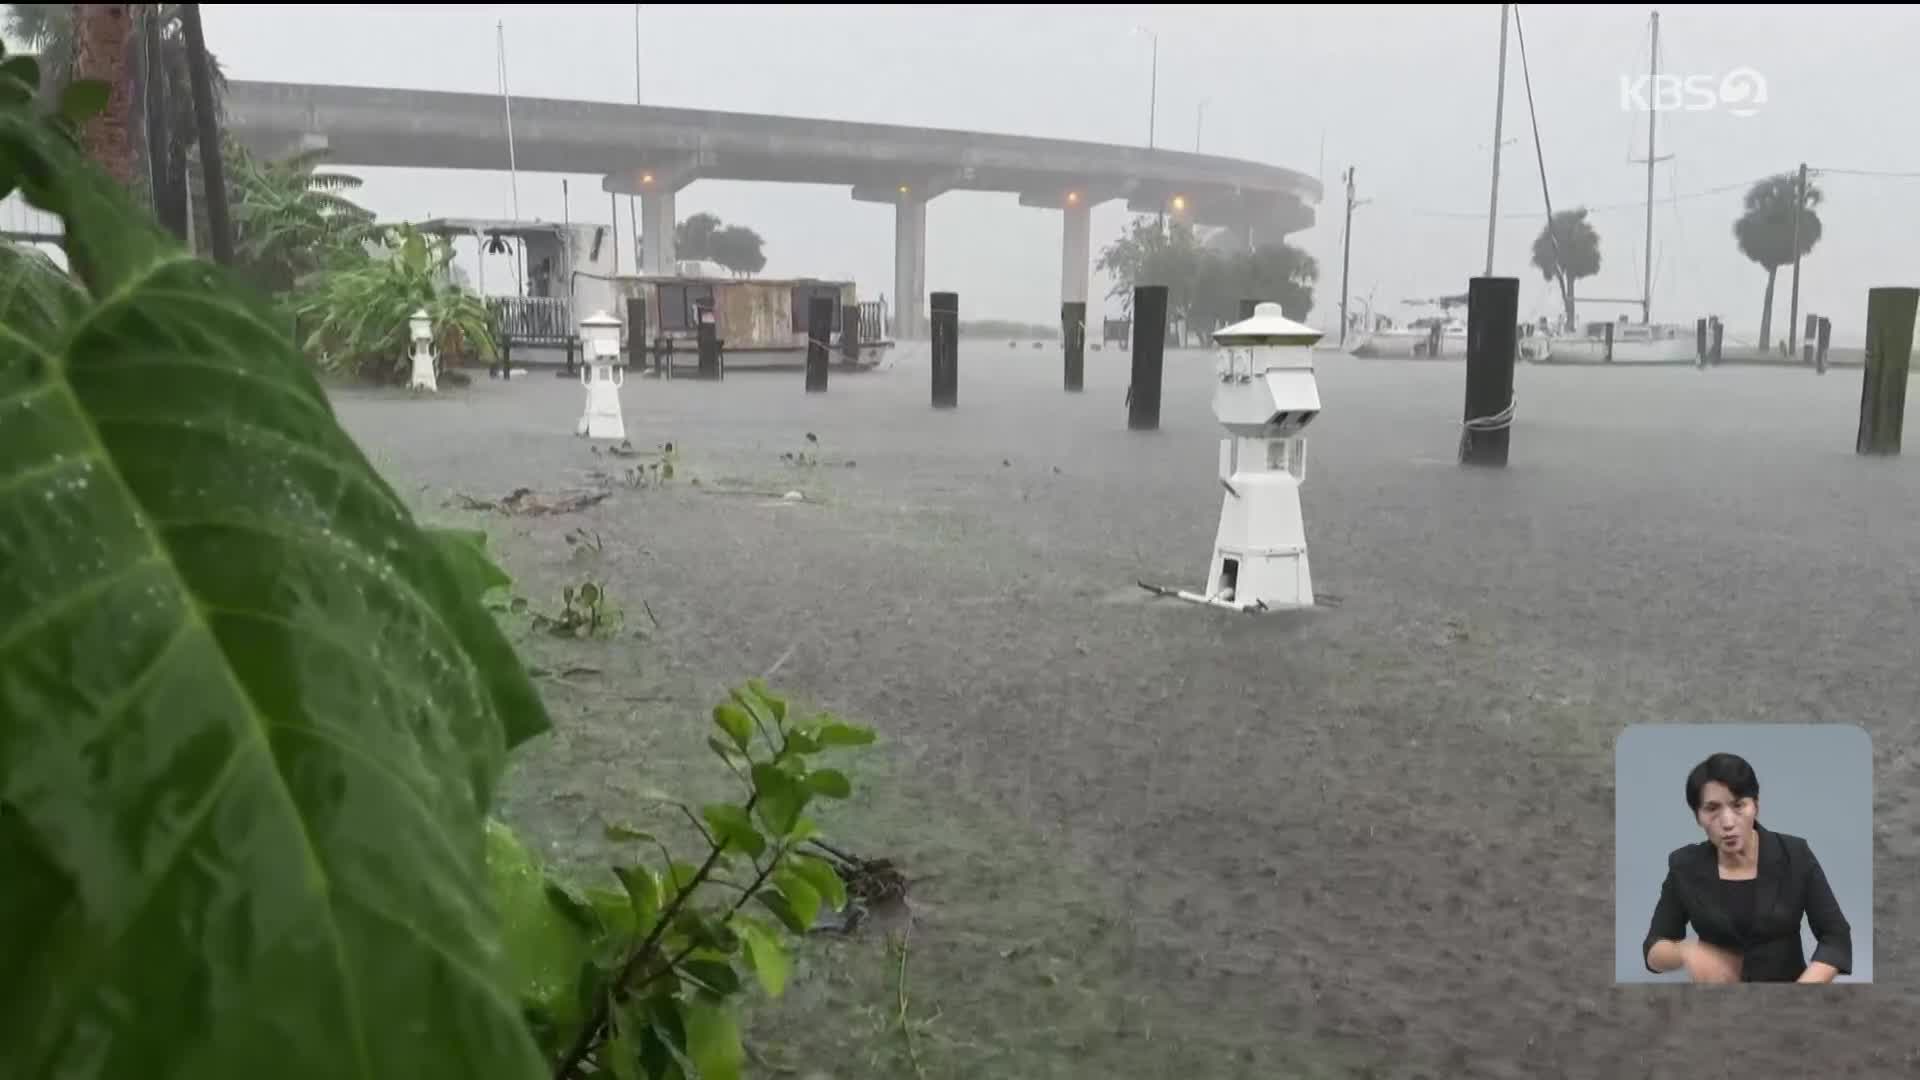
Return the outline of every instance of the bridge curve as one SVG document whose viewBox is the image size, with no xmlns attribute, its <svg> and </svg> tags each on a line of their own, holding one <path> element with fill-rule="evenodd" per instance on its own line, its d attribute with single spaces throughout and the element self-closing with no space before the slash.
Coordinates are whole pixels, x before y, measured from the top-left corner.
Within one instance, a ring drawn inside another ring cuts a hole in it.
<svg viewBox="0 0 1920 1080">
<path fill-rule="evenodd" d="M 1064 212 L 1063 299 L 1085 301 L 1088 253 L 1087 214 L 1092 205 L 1119 199 L 1135 212 L 1164 212 L 1178 219 L 1243 231 L 1250 242 L 1272 241 L 1311 225 L 1322 191 L 1318 180 L 1293 170 L 1234 158 L 1120 145 L 909 126 L 520 96 L 511 100 L 516 167 L 529 172 L 601 173 L 605 190 L 641 196 L 648 271 L 664 271 L 673 263 L 670 247 L 651 238 L 672 236 L 674 192 L 699 179 L 846 185 L 854 198 L 896 206 L 896 293 L 908 335 L 924 326 L 917 308 L 924 293 L 924 202 L 948 191 L 1015 192 L 1023 205 L 1058 209 Z M 488 94 L 238 80 L 228 83 L 225 97 L 228 131 L 244 145 L 263 154 L 320 144 L 342 165 L 502 170 L 507 164 L 501 100 Z"/>
</svg>

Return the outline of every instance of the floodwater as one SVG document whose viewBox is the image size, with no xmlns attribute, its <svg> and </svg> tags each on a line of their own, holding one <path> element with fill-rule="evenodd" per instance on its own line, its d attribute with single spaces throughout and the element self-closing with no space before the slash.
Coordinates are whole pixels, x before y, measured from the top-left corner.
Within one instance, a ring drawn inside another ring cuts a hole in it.
<svg viewBox="0 0 1920 1080">
<path fill-rule="evenodd" d="M 1057 346 L 964 342 L 957 410 L 931 410 L 924 353 L 873 374 L 833 373 L 828 394 L 805 395 L 799 373 L 625 384 L 626 422 L 636 446 L 675 441 L 689 485 L 617 493 L 580 516 L 490 523 L 522 587 L 555 593 L 571 571 L 561 533 L 582 526 L 604 535 L 610 590 L 647 610 L 646 673 L 554 690 L 561 747 L 516 780 L 507 810 L 562 853 L 616 797 L 601 778 L 646 772 L 649 761 L 621 759 L 641 682 L 679 679 L 678 715 L 696 725 L 719 688 L 777 666 L 773 683 L 878 729 L 913 783 L 892 785 L 903 830 L 988 829 L 1003 851 L 1032 850 L 1084 872 L 1086 903 L 1116 916 L 1115 931 L 1058 951 L 1119 954 L 1114 979 L 1141 997 L 1135 1014 L 1090 1014 L 1069 1040 L 1057 985 L 997 979 L 1019 950 L 980 948 L 973 937 L 1044 935 L 1044 901 L 999 881 L 998 923 L 968 924 L 964 883 L 982 864 L 930 865 L 918 968 L 953 975 L 915 992 L 944 1011 L 919 1053 L 929 1075 L 1297 1076 L 1572 1077 L 1759 1075 L 1891 1076 L 1920 1062 L 1915 975 L 1920 816 L 1912 795 L 1920 680 L 1913 639 L 1920 589 L 1920 461 L 1855 457 L 1859 371 L 1520 368 L 1508 468 L 1470 471 L 1454 464 L 1464 392 L 1460 364 L 1322 358 L 1323 414 L 1310 429 L 1304 506 L 1316 586 L 1341 602 L 1313 613 L 1253 618 L 1145 599 L 1135 581 L 1202 585 L 1220 500 L 1207 354 L 1170 354 L 1161 431 L 1126 431 L 1124 352 L 1089 353 L 1085 393 L 1063 393 Z M 1613 986 L 1613 740 L 1627 724 L 1824 721 L 1865 726 L 1875 746 L 1874 984 L 1802 991 Z M 572 436 L 582 389 L 543 373 L 423 400 L 343 392 L 341 416 L 396 485 L 438 520 L 446 494 L 570 486 L 622 467 Z M 902 1060 L 853 1056 L 833 1076 L 910 1076 Z M 968 994 L 972 977 L 1012 1002 L 1000 1011 Z M 794 468 L 780 455 L 803 449 L 823 464 Z M 541 801 L 564 786 L 568 809 Z"/>
</svg>

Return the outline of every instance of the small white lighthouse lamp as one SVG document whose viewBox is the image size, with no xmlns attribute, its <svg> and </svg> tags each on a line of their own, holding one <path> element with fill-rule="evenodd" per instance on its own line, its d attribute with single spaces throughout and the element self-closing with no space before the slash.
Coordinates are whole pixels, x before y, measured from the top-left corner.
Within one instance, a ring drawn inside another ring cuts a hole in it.
<svg viewBox="0 0 1920 1080">
<path fill-rule="evenodd" d="M 1219 476 L 1225 493 L 1205 593 L 1178 592 L 1181 599 L 1243 612 L 1311 607 L 1314 600 L 1300 496 L 1305 460 L 1305 439 L 1301 434 L 1322 408 L 1314 373 L 1313 349 L 1322 332 L 1285 318 L 1279 304 L 1259 303 L 1251 317 L 1215 332 L 1217 364 L 1213 411 L 1228 435 L 1221 442 Z"/>
<path fill-rule="evenodd" d="M 411 370 L 409 389 L 437 392 L 437 378 L 435 372 L 431 317 L 424 309 L 418 309 L 409 318 Z"/>
<path fill-rule="evenodd" d="M 624 357 L 620 348 L 621 323 L 603 310 L 583 320 L 580 325 L 583 350 L 582 380 L 587 390 L 585 410 L 577 429 L 577 434 L 596 439 L 624 440 L 626 436 L 619 394 L 624 382 Z"/>
</svg>

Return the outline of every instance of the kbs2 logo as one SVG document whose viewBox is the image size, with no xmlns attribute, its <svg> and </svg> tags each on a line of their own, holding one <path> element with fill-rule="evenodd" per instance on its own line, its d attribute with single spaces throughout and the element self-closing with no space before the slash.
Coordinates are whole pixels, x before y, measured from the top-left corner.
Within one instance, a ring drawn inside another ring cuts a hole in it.
<svg viewBox="0 0 1920 1080">
<path fill-rule="evenodd" d="M 1683 76 L 1675 74 L 1620 76 L 1620 106 L 1623 111 L 1725 111 L 1736 117 L 1751 117 L 1767 102 L 1767 83 L 1760 73 L 1750 68 L 1736 68 L 1718 77 L 1700 74 Z"/>
</svg>

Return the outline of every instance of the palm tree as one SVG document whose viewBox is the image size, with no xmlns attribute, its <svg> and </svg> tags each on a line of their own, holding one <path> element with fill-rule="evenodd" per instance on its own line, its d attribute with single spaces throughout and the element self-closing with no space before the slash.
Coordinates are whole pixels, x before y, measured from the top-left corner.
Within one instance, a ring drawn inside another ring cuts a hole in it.
<svg viewBox="0 0 1920 1080">
<path fill-rule="evenodd" d="M 1561 280 L 1567 329 L 1572 330 L 1576 324 L 1574 283 L 1581 279 L 1597 275 L 1601 266 L 1600 240 L 1587 218 L 1588 212 L 1584 207 L 1555 213 L 1534 242 L 1531 260 L 1547 280 Z"/>
<path fill-rule="evenodd" d="M 313 150 L 275 161 L 261 162 L 229 138 L 226 145 L 226 161 L 233 212 L 236 256 L 247 277 L 274 293 L 289 293 L 314 273 L 365 257 L 364 243 L 377 238 L 373 227 L 376 216 L 343 194 L 363 185 L 359 177 L 341 173 L 315 171 L 326 151 Z"/>
<path fill-rule="evenodd" d="M 1745 195 L 1743 215 L 1734 224 L 1735 237 L 1742 254 L 1767 270 L 1759 344 L 1763 352 L 1769 348 L 1776 276 L 1778 269 L 1809 253 L 1822 237 L 1822 224 L 1813 208 L 1819 205 L 1824 195 L 1809 182 L 1796 233 L 1795 215 L 1798 180 L 1793 174 L 1781 174 L 1756 183 Z"/>
<path fill-rule="evenodd" d="M 75 5 L 77 18 L 70 18 L 72 77 L 104 83 L 108 89 L 107 108 L 87 121 L 82 134 L 87 153 L 121 184 L 133 187 L 138 172 L 133 137 L 135 113 L 132 104 L 133 83 L 130 62 L 134 37 L 131 5 L 117 4 Z"/>
<path fill-rule="evenodd" d="M 314 275 L 291 303 L 308 356 L 325 371 L 383 380 L 403 378 L 408 369 L 409 318 L 423 308 L 432 320 L 435 344 L 444 359 L 473 357 L 490 361 L 496 356 L 492 319 L 482 298 L 456 284 L 452 272 L 453 248 L 444 238 L 425 234 L 409 224 L 385 229 L 379 254 L 329 268 L 327 273 Z"/>
<path fill-rule="evenodd" d="M 192 159 L 199 143 L 191 89 L 189 55 L 182 22 L 183 4 L 142 4 L 134 6 L 133 68 L 139 73 L 133 105 L 145 123 L 135 128 L 137 153 L 136 188 L 149 192 L 157 219 L 182 240 L 187 234 L 189 185 L 197 168 Z M 9 34 L 38 53 L 44 89 L 52 101 L 74 77 L 75 40 L 72 4 L 10 4 L 4 26 Z M 207 57 L 216 100 L 224 96 L 226 80 L 215 57 Z"/>
</svg>

